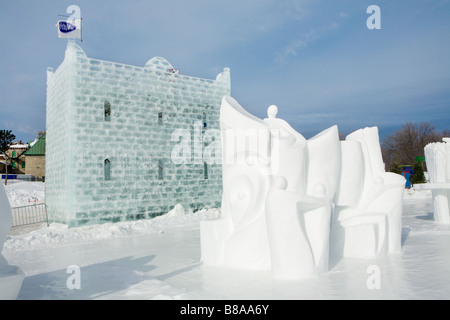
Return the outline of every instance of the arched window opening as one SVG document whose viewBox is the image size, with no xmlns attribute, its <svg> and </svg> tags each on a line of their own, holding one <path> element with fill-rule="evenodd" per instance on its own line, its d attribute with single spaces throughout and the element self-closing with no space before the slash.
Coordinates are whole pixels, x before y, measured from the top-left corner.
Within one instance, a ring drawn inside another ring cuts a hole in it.
<svg viewBox="0 0 450 320">
<path fill-rule="evenodd" d="M 111 180 L 111 164 L 109 159 L 105 159 L 104 162 L 104 177 L 105 181 L 107 181 Z"/>
<path fill-rule="evenodd" d="M 206 128 L 207 126 L 206 118 L 206 114 L 207 113 L 203 112 L 203 127 Z"/>
<path fill-rule="evenodd" d="M 205 161 L 204 164 L 204 169 L 203 167 L 204 171 L 203 169 L 204 173 L 204 179 L 207 180 L 208 178 L 208 165 Z"/>
<path fill-rule="evenodd" d="M 158 180 L 163 180 L 164 176 L 163 175 L 164 166 L 163 161 L 164 160 L 160 159 L 158 161 Z"/>
<path fill-rule="evenodd" d="M 104 106 L 104 113 L 105 121 L 111 121 L 111 104 L 107 101 L 105 101 Z"/>
<path fill-rule="evenodd" d="M 158 108 L 158 124 L 161 125 L 162 125 L 163 121 L 162 118 L 162 110 L 159 106 Z"/>
</svg>

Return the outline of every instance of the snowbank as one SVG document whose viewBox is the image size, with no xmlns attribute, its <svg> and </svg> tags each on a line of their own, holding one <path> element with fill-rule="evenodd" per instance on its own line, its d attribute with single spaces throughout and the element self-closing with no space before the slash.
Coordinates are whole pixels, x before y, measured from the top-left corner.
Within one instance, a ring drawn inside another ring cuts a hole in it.
<svg viewBox="0 0 450 320">
<path fill-rule="evenodd" d="M 69 228 L 63 224 L 53 223 L 48 227 L 42 223 L 42 228 L 22 235 L 9 236 L 5 244 L 5 250 L 8 251 L 30 250 L 76 243 L 96 241 L 106 239 L 136 235 L 144 235 L 158 233 L 162 233 L 168 230 L 175 230 L 179 229 L 186 230 L 199 228 L 199 224 L 201 220 L 216 218 L 220 216 L 220 209 L 203 209 L 195 212 L 185 209 L 180 205 L 176 205 L 172 210 L 165 214 L 148 220 L 129 221 L 114 223 L 109 223 Z"/>
</svg>

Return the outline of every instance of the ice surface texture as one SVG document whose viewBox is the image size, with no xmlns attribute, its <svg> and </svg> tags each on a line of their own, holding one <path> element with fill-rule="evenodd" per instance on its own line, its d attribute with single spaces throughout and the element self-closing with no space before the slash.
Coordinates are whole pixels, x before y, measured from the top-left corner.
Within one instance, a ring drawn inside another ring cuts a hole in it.
<svg viewBox="0 0 450 320">
<path fill-rule="evenodd" d="M 446 224 L 450 224 L 450 138 L 443 138 L 443 142 L 431 143 L 424 147 L 424 151 L 428 172 L 430 179 L 430 183 L 422 184 L 415 184 L 414 188 L 425 190 L 432 189 L 434 210 L 434 217 L 435 221 Z"/>
<path fill-rule="evenodd" d="M 222 186 L 220 163 L 205 163 L 205 149 L 216 143 L 220 152 L 219 119 L 219 110 L 222 97 L 230 92 L 230 73 L 228 67 L 213 80 L 185 76 L 174 70 L 172 65 L 163 58 L 156 57 L 149 60 L 144 67 L 139 67 L 89 58 L 75 42 L 69 41 L 66 49 L 64 61 L 55 71 L 48 69 L 47 77 L 46 201 L 50 220 L 67 224 L 71 226 L 104 222 L 112 222 L 150 217 L 167 212 L 177 204 L 194 209 L 220 206 Z M 178 149 L 186 157 L 174 161 Z M 181 142 L 186 147 L 176 149 Z M 217 137 L 213 135 L 215 128 Z"/>
<path fill-rule="evenodd" d="M 21 288 L 24 278 L 24 274 L 21 269 L 16 266 L 8 265 L 7 260 L 3 257 L 2 252 L 5 241 L 10 231 L 12 224 L 12 215 L 10 205 L 3 184 L 0 183 L 0 300 L 5 300 L 16 299 Z"/>
<path fill-rule="evenodd" d="M 284 120 L 276 118 L 277 106 L 269 106 L 267 119 L 262 120 L 250 114 L 231 97 L 227 96 L 222 99 L 220 118 L 223 164 L 223 184 L 222 215 L 220 219 L 201 221 L 201 252 L 203 264 L 250 269 L 271 269 L 275 278 L 292 279 L 305 278 L 328 270 L 329 254 L 351 257 L 372 257 L 401 250 L 401 220 L 404 177 L 384 172 L 377 128 L 365 128 L 348 135 L 345 142 L 339 141 L 338 127 L 334 126 L 307 140 Z"/>
</svg>

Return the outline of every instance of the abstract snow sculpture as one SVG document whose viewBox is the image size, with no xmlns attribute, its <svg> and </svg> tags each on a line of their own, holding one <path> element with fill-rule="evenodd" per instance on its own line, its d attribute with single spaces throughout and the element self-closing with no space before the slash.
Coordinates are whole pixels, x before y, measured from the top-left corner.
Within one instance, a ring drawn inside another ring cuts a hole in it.
<svg viewBox="0 0 450 320">
<path fill-rule="evenodd" d="M 401 228 L 402 200 L 405 181 L 402 176 L 384 171 L 377 127 L 361 129 L 347 136 L 346 141 L 339 141 L 337 126 L 330 127 L 308 140 L 295 130 L 285 121 L 276 117 L 278 109 L 273 105 L 268 108 L 268 118 L 262 120 L 250 114 L 230 96 L 225 96 L 222 100 L 220 119 L 222 146 L 222 172 L 223 186 L 221 219 L 201 221 L 201 260 L 207 265 L 252 269 L 271 269 L 274 278 L 299 279 L 327 271 L 331 245 L 333 254 L 348 257 L 373 257 L 389 252 L 401 252 Z"/>
<path fill-rule="evenodd" d="M 403 191 L 405 182 L 403 177 L 393 173 L 385 172 L 380 149 L 378 131 L 376 126 L 355 131 L 346 137 L 346 141 L 341 141 L 342 162 L 340 184 L 335 199 L 335 210 L 332 223 L 331 237 L 332 253 L 337 256 L 352 257 L 374 257 L 388 253 L 401 253 L 401 222 Z"/>
<path fill-rule="evenodd" d="M 307 140 L 290 126 L 286 121 L 276 118 L 276 108 L 272 105 L 268 110 L 268 118 L 263 120 L 270 125 L 272 136 L 272 145 L 276 146 L 277 152 L 272 152 L 271 164 L 275 162 L 274 157 L 278 157 L 278 168 L 273 168 L 274 179 L 266 199 L 266 212 L 273 277 L 294 279 L 307 277 L 317 273 L 328 271 L 330 221 L 332 209 L 332 202 L 339 178 L 340 158 L 340 149 L 337 126 L 332 127 Z"/>
<path fill-rule="evenodd" d="M 231 97 L 225 96 L 222 101 L 220 112 L 220 122 L 222 145 L 222 180 L 223 188 L 221 214 L 221 219 L 202 221 L 201 226 L 201 239 L 202 261 L 209 265 L 222 265 L 230 267 L 249 269 L 265 269 L 270 268 L 270 258 L 264 206 L 265 197 L 270 186 L 270 181 L 268 157 L 269 147 L 269 128 L 262 120 L 250 114 L 245 110 Z"/>
<path fill-rule="evenodd" d="M 313 195 L 314 189 L 318 184 L 322 184 L 325 188 L 326 196 L 331 200 L 333 200 L 339 183 L 341 164 L 341 149 L 338 130 L 337 126 L 333 126 L 312 137 L 307 141 L 308 149 L 308 164 L 307 168 L 308 174 L 308 193 Z"/>
<path fill-rule="evenodd" d="M 431 183 L 419 184 L 414 184 L 414 188 L 424 190 L 432 190 L 434 211 L 434 220 L 441 223 L 450 224 L 450 138 L 443 138 L 443 142 L 431 143 L 425 146 L 424 150 L 430 182 Z"/>
<path fill-rule="evenodd" d="M 6 193 L 2 184 L 0 182 L 0 300 L 9 300 L 16 299 L 22 286 L 22 283 L 24 279 L 24 275 L 21 269 L 16 266 L 9 265 L 6 259 L 1 254 L 4 244 L 12 224 L 12 216 L 9 202 Z"/>
<path fill-rule="evenodd" d="M 274 277 L 293 279 L 302 278 L 328 270 L 330 219 L 334 194 L 337 187 L 340 163 L 340 153 L 337 127 L 332 127 L 308 141 L 285 121 L 276 118 L 277 108 L 271 105 L 268 110 L 268 118 L 261 120 L 248 113 L 232 97 L 224 96 L 220 112 L 223 161 L 222 167 L 223 175 L 222 217 L 216 220 L 202 221 L 201 228 L 201 240 L 202 260 L 205 264 L 252 269 L 272 269 Z M 326 175 L 312 164 L 310 172 L 307 166 L 325 157 L 330 161 Z"/>
<path fill-rule="evenodd" d="M 315 189 L 316 194 L 312 196 L 297 193 L 287 190 L 288 185 L 287 180 L 284 176 L 277 176 L 269 190 L 266 202 L 266 210 L 271 258 L 271 265 L 273 277 L 283 279 L 299 279 L 309 277 L 315 274 L 328 271 L 329 242 L 329 227 L 331 212 L 331 201 L 326 197 L 325 188 L 319 187 Z"/>
</svg>

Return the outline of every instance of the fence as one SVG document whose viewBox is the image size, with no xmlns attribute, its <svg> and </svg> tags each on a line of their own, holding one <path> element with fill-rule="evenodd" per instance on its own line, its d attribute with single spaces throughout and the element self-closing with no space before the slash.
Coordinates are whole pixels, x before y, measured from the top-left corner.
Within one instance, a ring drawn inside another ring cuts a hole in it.
<svg viewBox="0 0 450 320">
<path fill-rule="evenodd" d="M 11 208 L 12 212 L 13 221 L 12 225 L 13 227 L 45 222 L 46 222 L 48 226 L 48 221 L 45 203 L 38 203 L 24 206 L 16 207 Z"/>
</svg>

